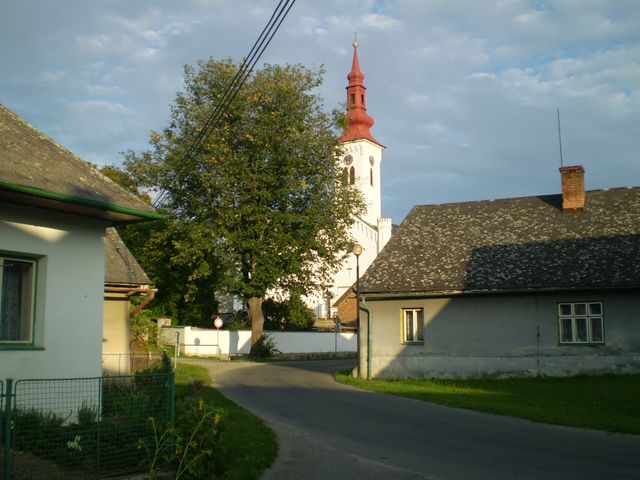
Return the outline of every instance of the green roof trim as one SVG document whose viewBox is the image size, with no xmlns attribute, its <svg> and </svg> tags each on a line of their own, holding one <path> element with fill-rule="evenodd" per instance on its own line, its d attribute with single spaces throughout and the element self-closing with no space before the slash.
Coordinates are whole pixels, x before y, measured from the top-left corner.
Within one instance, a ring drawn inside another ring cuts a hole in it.
<svg viewBox="0 0 640 480">
<path fill-rule="evenodd" d="M 74 196 L 48 191 L 43 189 L 5 182 L 0 181 L 0 189 L 16 192 L 41 198 L 59 201 L 72 204 L 130 215 L 136 216 L 151 220 L 161 220 L 165 216 L 155 211 L 146 211 L 122 206 L 105 202 Z"/>
</svg>

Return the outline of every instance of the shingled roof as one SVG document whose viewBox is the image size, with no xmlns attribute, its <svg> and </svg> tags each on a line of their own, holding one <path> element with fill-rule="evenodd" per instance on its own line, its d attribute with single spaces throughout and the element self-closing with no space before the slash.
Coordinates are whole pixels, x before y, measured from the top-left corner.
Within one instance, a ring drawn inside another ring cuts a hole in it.
<svg viewBox="0 0 640 480">
<path fill-rule="evenodd" d="M 114 228 L 107 228 L 105 235 L 105 284 L 116 285 L 149 285 L 151 282 L 146 274 L 124 243 L 117 232 Z"/>
<path fill-rule="evenodd" d="M 0 199 L 17 203 L 24 204 L 117 222 L 128 222 L 162 218 L 153 208 L 100 173 L 95 166 L 81 159 L 30 125 L 5 107 L 0 104 Z"/>
<path fill-rule="evenodd" d="M 562 213 L 562 195 L 555 195 L 437 205 L 415 206 L 361 279 L 361 292 L 395 295 L 439 294 L 523 291 L 640 287 L 640 187 L 587 191 L 585 210 L 573 213 Z"/>
</svg>

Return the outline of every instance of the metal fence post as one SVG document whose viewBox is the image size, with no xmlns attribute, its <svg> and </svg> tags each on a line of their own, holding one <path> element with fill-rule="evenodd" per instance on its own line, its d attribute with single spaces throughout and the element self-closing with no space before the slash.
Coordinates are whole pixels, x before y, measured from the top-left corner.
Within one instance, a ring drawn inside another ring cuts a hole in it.
<svg viewBox="0 0 640 480">
<path fill-rule="evenodd" d="M 98 422 L 96 436 L 96 461 L 95 478 L 97 479 L 101 478 L 101 457 L 102 447 L 101 443 L 102 437 L 102 428 L 104 412 L 104 390 L 104 377 L 100 377 L 98 384 Z"/>
<path fill-rule="evenodd" d="M 11 464 L 12 464 L 11 451 L 11 424 L 12 402 L 12 389 L 13 379 L 8 378 L 6 382 L 5 409 L 2 426 L 3 430 L 4 441 L 3 445 L 4 449 L 3 456 L 4 454 L 4 480 L 10 480 L 12 471 Z"/>
<path fill-rule="evenodd" d="M 168 423 L 173 423 L 175 420 L 175 372 L 171 371 L 167 373 L 167 419 Z"/>
</svg>

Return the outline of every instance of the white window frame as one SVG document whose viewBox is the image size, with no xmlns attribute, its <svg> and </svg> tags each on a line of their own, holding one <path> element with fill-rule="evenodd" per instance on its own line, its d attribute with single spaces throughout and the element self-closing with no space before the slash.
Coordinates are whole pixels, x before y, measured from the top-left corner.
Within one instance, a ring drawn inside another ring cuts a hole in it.
<svg viewBox="0 0 640 480">
<path fill-rule="evenodd" d="M 424 344 L 424 308 L 418 307 L 420 308 L 402 308 L 401 315 L 402 344 Z M 411 336 L 409 339 L 409 329 L 407 328 L 408 314 L 411 314 Z"/>
<path fill-rule="evenodd" d="M 3 303 L 2 299 L 3 291 L 3 281 L 5 280 L 4 269 L 5 262 L 10 261 L 25 263 L 30 265 L 28 284 L 28 291 L 21 291 L 21 319 L 19 320 L 21 329 L 25 328 L 27 332 L 21 333 L 20 339 L 14 340 L 4 339 L 0 336 L 0 346 L 23 345 L 33 345 L 34 341 L 35 319 L 36 307 L 35 303 L 36 295 L 36 283 L 38 262 L 34 258 L 24 257 L 19 255 L 0 253 L 0 335 L 2 331 L 2 313 Z M 27 307 L 27 312 L 23 311 L 25 304 Z"/>
<path fill-rule="evenodd" d="M 604 307 L 602 301 L 581 301 L 579 302 L 560 302 L 557 304 L 558 320 L 558 340 L 560 345 L 603 345 L 605 342 L 604 319 Z M 594 341 L 594 322 L 599 323 L 599 328 L 601 335 L 601 339 Z M 579 334 L 580 328 L 579 328 L 580 323 L 584 325 L 585 338 L 581 339 Z M 569 321 L 571 331 L 567 332 L 565 326 Z M 571 333 L 571 339 L 565 339 L 565 333 Z"/>
</svg>

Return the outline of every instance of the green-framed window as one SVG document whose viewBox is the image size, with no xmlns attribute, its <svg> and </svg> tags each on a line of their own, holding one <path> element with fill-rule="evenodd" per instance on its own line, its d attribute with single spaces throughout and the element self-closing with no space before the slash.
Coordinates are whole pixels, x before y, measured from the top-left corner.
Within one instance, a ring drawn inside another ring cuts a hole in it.
<svg viewBox="0 0 640 480">
<path fill-rule="evenodd" d="M 33 344 L 33 339 L 37 260 L 10 255 L 0 254 L 0 344 Z"/>
</svg>

